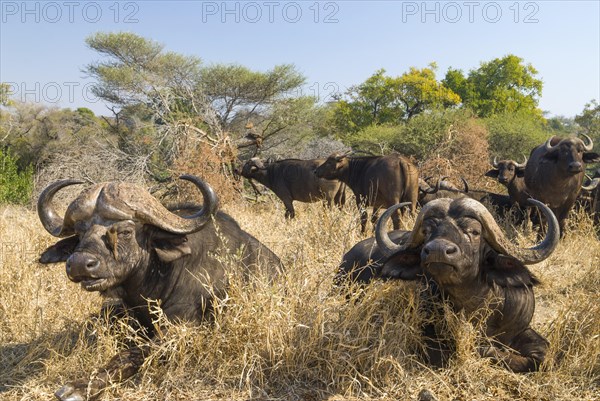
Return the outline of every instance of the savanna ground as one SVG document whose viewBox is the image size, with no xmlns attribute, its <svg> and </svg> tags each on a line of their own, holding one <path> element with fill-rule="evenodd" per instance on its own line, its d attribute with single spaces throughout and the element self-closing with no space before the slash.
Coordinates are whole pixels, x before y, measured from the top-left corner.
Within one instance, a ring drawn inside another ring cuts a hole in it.
<svg viewBox="0 0 600 401">
<path fill-rule="evenodd" d="M 268 197 L 264 202 L 231 201 L 224 208 L 248 231 L 274 250 L 283 260 L 288 270 L 278 283 L 270 285 L 261 280 L 248 289 L 234 278 L 225 307 L 214 324 L 197 327 L 174 323 L 159 345 L 155 345 L 141 372 L 130 381 L 113 386 L 99 398 L 103 400 L 413 400 L 426 388 L 439 400 L 600 400 L 600 244 L 586 216 L 572 218 L 570 231 L 549 259 L 530 268 L 544 283 L 536 289 L 537 308 L 532 326 L 550 341 L 549 357 L 539 373 L 514 374 L 477 356 L 478 331 L 459 314 L 448 317 L 447 334 L 457 340 L 457 351 L 448 368 L 432 370 L 416 356 L 422 345 L 419 328 L 425 318 L 419 306 L 418 285 L 408 283 L 375 283 L 363 290 L 358 303 L 332 291 L 332 278 L 344 252 L 361 239 L 355 207 L 350 200 L 343 210 L 327 210 L 318 204 L 298 205 L 297 219 L 285 222 L 282 204 Z M 0 205 L 0 400 L 49 400 L 63 383 L 93 374 L 94 369 L 106 363 L 126 341 L 135 341 L 135 334 L 124 325 L 107 326 L 97 316 L 103 301 L 98 294 L 85 292 L 65 277 L 64 264 L 39 265 L 36 258 L 55 239 L 45 232 L 32 210 Z M 502 224 L 521 245 L 530 245 L 533 235 L 510 227 L 509 221 Z"/>
</svg>

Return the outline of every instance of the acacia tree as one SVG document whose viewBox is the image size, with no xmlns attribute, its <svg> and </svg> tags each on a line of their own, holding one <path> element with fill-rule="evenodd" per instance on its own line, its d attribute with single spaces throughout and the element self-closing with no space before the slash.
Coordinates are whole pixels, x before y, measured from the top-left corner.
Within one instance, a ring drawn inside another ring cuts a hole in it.
<svg viewBox="0 0 600 401">
<path fill-rule="evenodd" d="M 293 94 L 306 79 L 291 65 L 277 66 L 266 72 L 257 72 L 239 65 L 219 65 L 203 66 L 199 58 L 165 51 L 162 45 L 131 33 L 98 33 L 87 38 L 88 45 L 107 58 L 87 66 L 86 71 L 98 81 L 93 90 L 97 96 L 112 104 L 115 115 L 114 127 L 122 139 L 120 147 L 146 163 L 147 170 L 155 175 L 157 170 L 164 170 L 181 152 L 182 146 L 200 141 L 206 143 L 225 161 L 231 161 L 236 154 L 235 143 L 246 133 L 244 127 L 249 121 L 269 128 L 264 135 L 266 139 L 293 131 L 293 125 L 302 123 L 301 116 L 307 117 L 306 108 L 286 107 L 294 98 Z M 306 98 L 295 103 L 310 106 L 315 103 Z"/>
<path fill-rule="evenodd" d="M 539 118 L 543 117 L 538 105 L 542 90 L 543 84 L 541 80 L 536 78 L 538 71 L 530 64 L 525 64 L 522 58 L 510 54 L 504 57 L 481 63 L 480 68 L 471 70 L 466 77 L 461 70 L 450 68 L 442 82 L 461 97 L 463 105 L 469 107 L 480 117 L 488 117 L 495 114 L 521 112 L 528 113 Z"/>
</svg>

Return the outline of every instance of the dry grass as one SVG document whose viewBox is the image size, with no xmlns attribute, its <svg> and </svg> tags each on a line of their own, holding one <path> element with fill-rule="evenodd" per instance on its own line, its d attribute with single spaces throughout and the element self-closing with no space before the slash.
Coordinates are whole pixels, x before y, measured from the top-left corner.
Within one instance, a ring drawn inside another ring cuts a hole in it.
<svg viewBox="0 0 600 401">
<path fill-rule="evenodd" d="M 419 330 L 423 317 L 416 284 L 377 282 L 360 292 L 360 302 L 349 301 L 332 290 L 332 277 L 343 253 L 359 240 L 359 223 L 352 203 L 342 210 L 326 210 L 320 204 L 298 205 L 298 218 L 290 223 L 284 220 L 282 203 L 269 200 L 259 204 L 237 203 L 224 207 L 245 228 L 283 257 L 288 273 L 275 285 L 260 283 L 250 290 L 234 280 L 225 309 L 213 325 L 199 326 L 173 325 L 160 345 L 156 345 L 141 372 L 130 381 L 111 387 L 100 399 L 131 400 L 416 400 L 420 391 L 426 388 L 440 400 L 600 400 L 600 304 L 597 297 L 600 284 L 600 245 L 588 221 L 580 215 L 573 222 L 572 229 L 551 258 L 531 268 L 545 283 L 536 292 L 538 305 L 533 326 L 551 341 L 550 357 L 540 373 L 513 374 L 476 356 L 477 331 L 459 316 L 451 316 L 447 324 L 450 335 L 458 340 L 457 352 L 448 369 L 432 369 L 422 364 L 416 355 L 422 345 Z M 123 324 L 109 328 L 96 316 L 102 302 L 97 294 L 85 292 L 67 280 L 63 265 L 39 266 L 37 256 L 55 240 L 45 233 L 33 212 L 15 207 L 0 207 L 0 400 L 48 400 L 62 383 L 87 375 L 106 362 L 133 335 Z M 516 239 L 524 244 L 530 243 L 531 235 L 518 230 Z"/>
</svg>

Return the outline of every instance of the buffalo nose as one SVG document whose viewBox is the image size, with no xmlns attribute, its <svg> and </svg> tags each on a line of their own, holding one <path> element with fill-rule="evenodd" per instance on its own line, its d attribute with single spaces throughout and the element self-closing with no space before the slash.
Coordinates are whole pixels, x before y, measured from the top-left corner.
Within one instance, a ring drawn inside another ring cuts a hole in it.
<svg viewBox="0 0 600 401">
<path fill-rule="evenodd" d="M 436 262 L 442 262 L 446 260 L 450 260 L 459 254 L 457 245 L 449 241 L 441 239 L 431 241 L 424 246 L 422 251 L 424 257 L 429 261 Z"/>
<path fill-rule="evenodd" d="M 92 255 L 84 253 L 74 253 L 67 259 L 66 264 L 66 270 L 67 274 L 70 279 L 75 279 L 78 277 L 89 277 L 91 273 L 95 271 L 99 267 L 100 263 L 98 259 Z"/>
<path fill-rule="evenodd" d="M 581 162 L 571 162 L 569 165 L 569 171 L 574 172 L 578 172 L 582 171 L 583 167 L 583 166 Z"/>
</svg>

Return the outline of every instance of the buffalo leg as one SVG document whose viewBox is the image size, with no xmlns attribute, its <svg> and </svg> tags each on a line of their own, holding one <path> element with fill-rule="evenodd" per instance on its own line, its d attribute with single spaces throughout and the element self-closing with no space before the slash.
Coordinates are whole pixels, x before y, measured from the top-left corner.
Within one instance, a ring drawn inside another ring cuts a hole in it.
<svg viewBox="0 0 600 401">
<path fill-rule="evenodd" d="M 482 351 L 482 356 L 490 357 L 496 362 L 501 363 L 514 372 L 528 372 L 537 371 L 544 360 L 547 352 L 548 344 L 547 340 L 531 328 L 528 328 L 513 339 L 509 345 L 512 348 L 508 350 L 501 347 L 491 346 Z"/>
<path fill-rule="evenodd" d="M 361 196 L 357 195 L 356 198 L 357 207 L 359 211 L 361 224 L 361 231 L 363 234 L 366 230 L 366 228 L 368 217 L 368 212 L 367 212 L 364 199 Z"/>
<path fill-rule="evenodd" d="M 295 218 L 295 211 L 293 205 L 293 200 L 290 198 L 284 198 L 286 199 L 282 199 L 285 207 L 286 208 L 285 217 L 291 219 Z"/>
<path fill-rule="evenodd" d="M 373 210 L 371 218 L 371 222 L 374 228 L 379 217 L 379 213 L 380 209 L 374 207 Z"/>
<path fill-rule="evenodd" d="M 58 400 L 65 401 L 80 401 L 91 400 L 99 396 L 104 389 L 111 383 L 124 381 L 138 372 L 143 363 L 148 351 L 148 347 L 137 347 L 137 346 L 125 350 L 113 357 L 105 367 L 101 369 L 97 375 L 90 380 L 80 380 L 69 383 L 60 388 L 55 394 Z"/>
</svg>

